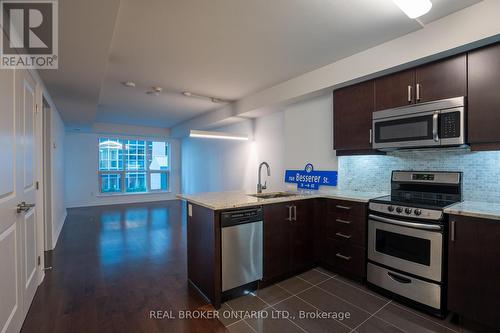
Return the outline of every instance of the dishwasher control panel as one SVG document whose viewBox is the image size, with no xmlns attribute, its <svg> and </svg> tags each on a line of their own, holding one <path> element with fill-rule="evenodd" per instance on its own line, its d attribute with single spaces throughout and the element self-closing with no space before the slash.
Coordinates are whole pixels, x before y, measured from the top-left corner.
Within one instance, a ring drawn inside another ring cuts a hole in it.
<svg viewBox="0 0 500 333">
<path fill-rule="evenodd" d="M 241 224 L 254 222 L 263 220 L 263 211 L 262 207 L 255 207 L 253 208 L 236 210 L 232 211 L 225 211 L 221 213 L 221 227 L 224 227 Z"/>
</svg>

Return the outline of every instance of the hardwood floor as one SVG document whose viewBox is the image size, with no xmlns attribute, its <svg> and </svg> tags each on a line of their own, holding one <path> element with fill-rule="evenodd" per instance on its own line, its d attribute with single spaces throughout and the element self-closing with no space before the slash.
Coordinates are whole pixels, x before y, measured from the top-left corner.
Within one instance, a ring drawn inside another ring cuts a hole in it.
<svg viewBox="0 0 500 333">
<path fill-rule="evenodd" d="M 47 271 L 44 282 L 39 287 L 22 329 L 23 333 L 34 332 L 86 332 L 224 332 L 226 328 L 216 319 L 201 319 L 179 320 L 150 318 L 150 311 L 171 311 L 176 317 L 179 310 L 214 310 L 198 294 L 187 285 L 186 240 L 186 223 L 182 213 L 182 204 L 178 200 L 154 203 L 70 209 L 57 246 L 52 255 L 53 270 Z"/>
</svg>

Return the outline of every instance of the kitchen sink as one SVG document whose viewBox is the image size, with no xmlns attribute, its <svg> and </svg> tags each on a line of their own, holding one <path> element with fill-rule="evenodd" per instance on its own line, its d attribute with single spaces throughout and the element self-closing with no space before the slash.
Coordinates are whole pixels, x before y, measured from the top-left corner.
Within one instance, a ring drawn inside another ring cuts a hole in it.
<svg viewBox="0 0 500 333">
<path fill-rule="evenodd" d="M 250 196 L 262 199 L 267 199 L 282 198 L 296 196 L 297 194 L 286 192 L 274 192 L 272 193 L 266 193 L 252 194 L 248 195 Z"/>
</svg>

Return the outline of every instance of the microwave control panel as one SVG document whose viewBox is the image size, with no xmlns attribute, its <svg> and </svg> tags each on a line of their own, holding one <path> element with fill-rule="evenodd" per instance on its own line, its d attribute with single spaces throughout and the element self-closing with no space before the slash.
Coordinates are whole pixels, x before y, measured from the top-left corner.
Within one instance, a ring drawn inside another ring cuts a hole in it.
<svg viewBox="0 0 500 333">
<path fill-rule="evenodd" d="M 440 138 L 444 139 L 449 138 L 455 138 L 461 136 L 460 129 L 460 112 L 451 112 L 447 113 L 442 113 L 440 116 Z"/>
</svg>

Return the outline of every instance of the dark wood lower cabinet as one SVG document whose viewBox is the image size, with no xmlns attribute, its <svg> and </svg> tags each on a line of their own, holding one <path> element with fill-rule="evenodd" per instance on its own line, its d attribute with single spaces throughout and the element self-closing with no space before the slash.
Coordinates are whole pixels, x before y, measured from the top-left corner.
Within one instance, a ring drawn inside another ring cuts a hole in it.
<svg viewBox="0 0 500 333">
<path fill-rule="evenodd" d="M 315 216 L 314 212 L 315 204 L 315 200 L 298 200 L 298 201 L 266 205 L 264 207 L 264 229 L 263 282 L 273 282 L 297 272 L 304 270 L 314 265 L 314 238 Z"/>
<path fill-rule="evenodd" d="M 320 263 L 340 274 L 358 280 L 363 280 L 366 275 L 366 222 L 367 204 L 341 200 L 319 199 L 306 199 L 280 203 L 263 205 L 263 273 L 262 286 L 276 282 L 311 268 Z M 188 202 L 187 233 L 188 280 L 198 290 L 218 309 L 221 304 L 221 236 L 220 211 L 215 211 Z"/>
<path fill-rule="evenodd" d="M 264 225 L 263 229 L 264 235 L 263 244 L 264 248 L 263 253 L 263 281 L 270 282 L 285 276 L 288 272 L 288 259 L 290 255 L 289 237 L 290 233 L 290 224 L 289 217 L 291 204 L 287 203 L 285 204 L 277 204 L 265 205 L 263 209 L 264 215 Z"/>
<path fill-rule="evenodd" d="M 187 224 L 187 259 L 188 277 L 189 283 L 193 285 L 207 298 L 208 298 L 215 308 L 219 308 L 221 303 L 221 239 L 220 214 L 217 212 L 204 207 L 188 203 Z"/>
<path fill-rule="evenodd" d="M 499 314 L 500 304 L 500 221 L 495 221 L 477 218 L 451 215 L 450 220 L 450 234 L 448 242 L 449 255 L 448 260 L 448 309 L 470 319 L 500 330 L 500 318 Z"/>
<path fill-rule="evenodd" d="M 366 275 L 366 242 L 367 208 L 367 204 L 341 200 L 327 200 L 325 212 L 321 225 L 323 230 L 322 235 L 323 251 L 321 261 L 334 271 L 340 274 L 359 281 L 365 279 Z"/>
<path fill-rule="evenodd" d="M 290 236 L 289 240 L 290 244 L 290 248 L 289 269 L 293 272 L 298 272 L 311 267 L 314 263 L 314 228 L 315 224 L 314 217 L 314 200 L 302 200 L 294 202 L 294 214 L 296 210 L 296 215 L 290 225 Z"/>
</svg>

